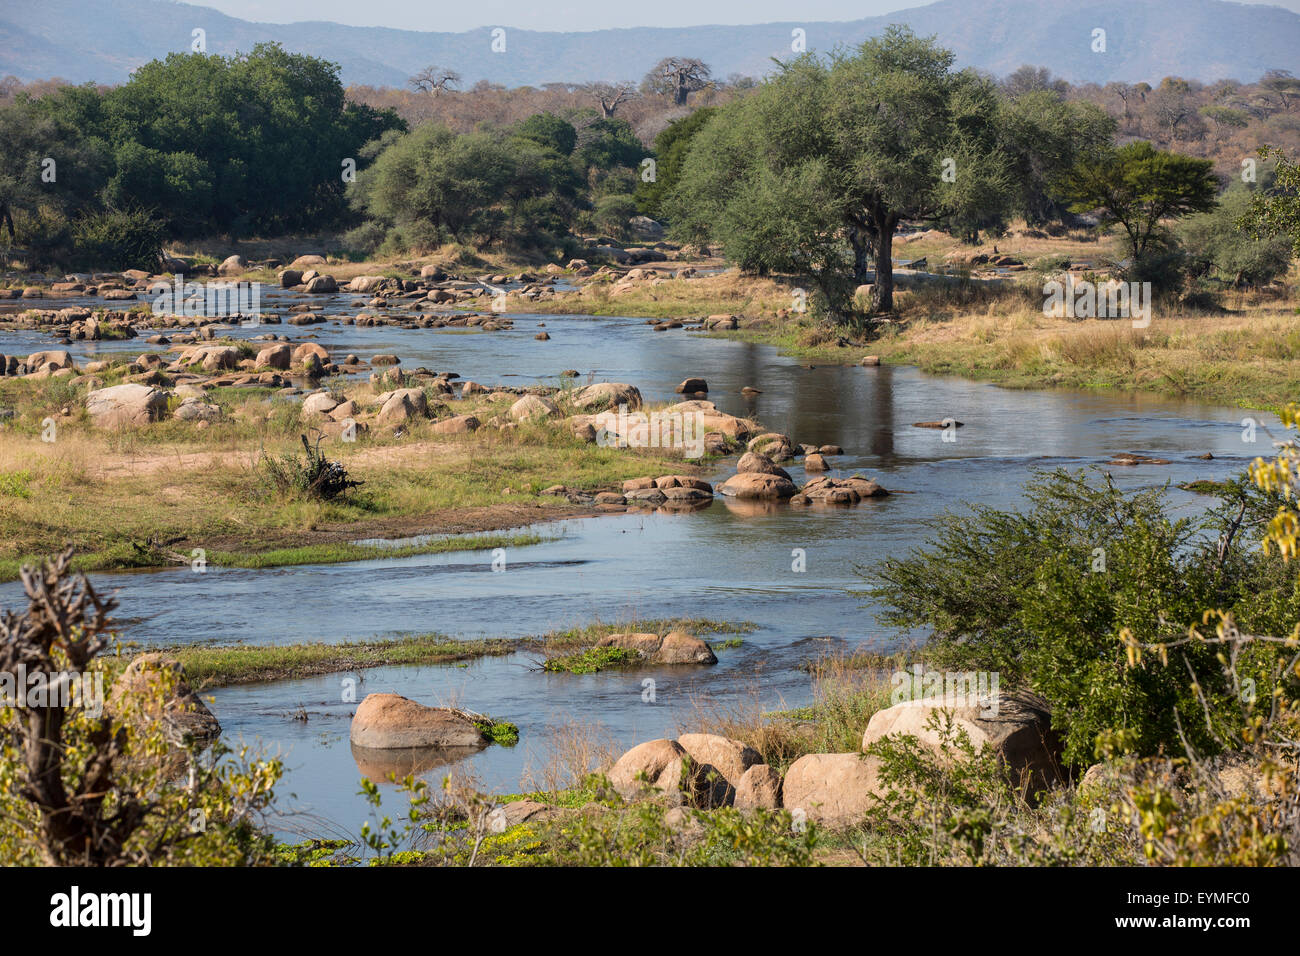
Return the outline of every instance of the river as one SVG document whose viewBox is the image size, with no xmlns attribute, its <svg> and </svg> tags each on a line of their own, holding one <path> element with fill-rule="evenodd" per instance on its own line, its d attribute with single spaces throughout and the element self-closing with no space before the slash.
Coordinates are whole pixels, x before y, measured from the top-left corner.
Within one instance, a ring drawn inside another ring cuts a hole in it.
<svg viewBox="0 0 1300 956">
<path fill-rule="evenodd" d="M 431 631 L 464 638 L 523 636 L 587 622 L 685 616 L 754 623 L 740 647 L 721 650 L 714 668 L 665 668 L 580 676 L 543 673 L 528 653 L 455 666 L 383 667 L 361 672 L 357 694 L 391 690 L 428 704 L 454 703 L 519 724 L 522 739 L 515 747 L 492 746 L 458 764 L 491 791 L 516 792 L 543 765 L 571 722 L 600 728 L 618 748 L 691 727 L 697 708 L 752 703 L 768 708 L 806 705 L 812 691 L 799 664 L 836 648 L 866 645 L 883 650 L 909 638 L 881 625 L 863 589 L 865 571 L 885 557 L 902 555 L 926 540 L 928 519 L 974 503 L 1013 507 L 1034 469 L 1099 467 L 1118 451 L 1168 458 L 1172 464 L 1108 468 L 1122 488 L 1222 478 L 1238 473 L 1282 431 L 1275 416 L 1133 394 L 1010 390 L 896 367 L 810 366 L 763 346 L 675 331 L 655 333 L 644 319 L 515 314 L 515 331 L 472 333 L 386 327 L 264 325 L 233 330 L 244 338 L 269 333 L 316 339 L 336 354 L 397 353 L 407 368 L 423 366 L 489 384 L 556 383 L 561 369 L 578 369 L 581 381 L 629 381 L 650 401 L 671 400 L 675 385 L 690 375 L 704 377 L 718 406 L 806 443 L 842 445 L 846 454 L 830 459 L 835 477 L 861 471 L 897 493 L 850 508 L 746 508 L 721 499 L 688 515 L 639 513 L 553 522 L 539 527 L 547 542 L 508 551 L 505 572 L 493 572 L 490 554 L 469 552 L 260 571 L 217 568 L 94 576 L 98 588 L 118 591 L 129 638 L 146 646 L 206 642 L 284 643 L 346 640 Z M 356 792 L 359 773 L 347 740 L 351 711 L 339 675 L 214 690 L 212 706 L 231 742 L 247 741 L 283 755 L 288 769 L 275 828 L 284 835 L 353 835 L 369 811 Z M 35 332 L 0 333 L 0 352 L 53 347 L 48 336 Z M 73 344 L 74 354 L 151 350 L 136 341 Z M 953 439 L 911 423 L 948 417 L 964 422 Z M 1202 508 L 1206 499 L 1174 489 L 1170 498 L 1180 510 Z M 1249 414 L 1262 425 L 1253 444 L 1244 442 L 1241 420 Z M 0 608 L 19 605 L 19 588 L 0 584 Z M 340 295 L 324 310 L 332 316 L 356 313 Z M 544 322 L 551 341 L 534 341 L 537 324 Z M 296 296 L 269 295 L 268 310 Z M 744 385 L 762 389 L 753 400 L 739 394 Z M 644 694 L 646 677 L 654 680 L 653 702 Z M 734 470 L 730 460 L 717 468 L 719 479 Z M 801 548 L 806 570 L 794 570 Z"/>
</svg>

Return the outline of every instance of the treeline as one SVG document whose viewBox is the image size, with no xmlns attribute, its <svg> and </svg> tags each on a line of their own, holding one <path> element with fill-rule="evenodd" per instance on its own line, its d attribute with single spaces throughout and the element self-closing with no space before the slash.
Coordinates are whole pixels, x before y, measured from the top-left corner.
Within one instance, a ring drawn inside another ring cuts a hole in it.
<svg viewBox="0 0 1300 956">
<path fill-rule="evenodd" d="M 637 214 L 660 220 L 680 241 L 713 243 L 748 271 L 810 276 L 820 309 L 841 321 L 860 322 L 854 291 L 871 280 L 870 314 L 892 310 L 892 240 L 901 227 L 926 222 L 973 242 L 1000 235 L 1014 219 L 1052 231 L 1082 224 L 1115 227 L 1125 250 L 1116 260 L 1123 276 L 1172 287 L 1266 284 L 1285 272 L 1290 262 L 1288 211 L 1258 205 L 1293 193 L 1282 154 L 1255 157 L 1262 142 L 1300 154 L 1300 81 L 1274 70 L 1255 84 L 1202 85 L 1169 78 L 1157 86 L 1070 87 L 1041 68 L 1024 68 L 1002 80 L 955 66 L 952 52 L 894 26 L 857 49 L 793 58 L 760 83 L 744 76 L 719 80 L 697 59 L 666 57 L 638 83 L 566 85 L 506 90 L 483 82 L 461 92 L 457 75 L 432 64 L 411 79 L 411 91 L 343 90 L 336 65 L 266 44 L 234 57 L 176 54 L 144 66 L 122 87 L 0 85 L 0 238 L 32 265 L 146 266 L 167 241 L 219 235 L 238 238 L 327 229 L 343 232 L 350 251 L 366 255 L 424 254 L 448 243 L 556 258 L 573 250 L 575 234 L 630 239 Z"/>
<path fill-rule="evenodd" d="M 19 247 L 33 264 L 140 265 L 146 249 L 156 255 L 165 240 L 218 234 L 248 236 L 345 223 L 348 213 L 344 193 L 366 144 L 406 126 L 394 113 L 347 101 L 336 66 L 309 56 L 288 53 L 275 44 L 262 44 L 243 56 L 175 55 L 143 65 L 126 84 L 106 90 L 89 85 L 60 87 L 37 97 L 18 91 L 0 114 L 0 240 Z"/>
<path fill-rule="evenodd" d="M 363 153 L 371 167 L 348 188 L 349 203 L 364 222 L 344 237 L 349 249 L 366 254 L 427 252 L 447 242 L 483 250 L 500 245 L 557 258 L 574 249 L 572 233 L 595 232 L 622 237 L 637 209 L 633 195 L 640 162 L 650 154 L 624 120 L 599 118 L 584 124 L 581 133 L 571 120 L 544 112 L 507 127 L 457 133 L 438 123 L 427 123 L 406 134 L 391 133 L 370 144 Z"/>
</svg>

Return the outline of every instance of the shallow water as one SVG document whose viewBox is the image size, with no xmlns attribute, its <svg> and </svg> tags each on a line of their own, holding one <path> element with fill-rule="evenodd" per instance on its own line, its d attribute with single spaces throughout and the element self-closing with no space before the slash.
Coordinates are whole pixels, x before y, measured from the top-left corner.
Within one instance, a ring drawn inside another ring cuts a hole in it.
<svg viewBox="0 0 1300 956">
<path fill-rule="evenodd" d="M 226 569 L 95 576 L 101 588 L 117 588 L 130 638 L 146 645 L 222 641 L 276 644 L 434 631 L 455 636 L 523 636 L 594 620 L 696 616 L 758 624 L 740 648 L 719 651 L 719 666 L 577 676 L 543 674 L 525 654 L 450 667 L 379 668 L 363 672 L 357 694 L 392 690 L 428 704 L 453 702 L 519 724 L 522 742 L 512 749 L 495 746 L 459 763 L 495 791 L 519 790 L 525 770 L 542 766 L 560 728 L 573 719 L 602 726 L 619 748 L 690 725 L 697 705 L 756 700 L 765 707 L 804 705 L 810 699 L 807 676 L 796 665 L 838 646 L 890 647 L 903 637 L 878 623 L 860 569 L 906 552 L 925 540 L 927 518 L 972 503 L 1013 506 L 1033 469 L 1100 465 L 1118 451 L 1170 458 L 1171 465 L 1108 468 L 1124 488 L 1227 477 L 1270 448 L 1268 429 L 1281 434 L 1274 416 L 1136 395 L 1014 391 L 902 369 L 802 365 L 768 347 L 673 332 L 655 333 L 640 319 L 517 315 L 514 332 L 463 334 L 391 328 L 262 326 L 239 334 L 274 332 L 320 340 L 336 352 L 396 352 L 408 368 L 423 365 L 487 383 L 518 384 L 553 381 L 560 369 L 577 368 L 587 379 L 636 383 L 649 401 L 672 399 L 674 386 L 687 376 L 704 376 L 718 405 L 806 443 L 842 445 L 846 453 L 831 460 L 835 477 L 861 472 L 899 493 L 850 508 L 748 508 L 720 499 L 699 513 L 623 515 L 552 522 L 539 529 L 553 541 L 508 551 L 505 571 L 493 572 L 490 553 L 463 553 L 257 571 Z M 299 809 L 276 824 L 285 834 L 330 824 L 354 833 L 366 814 L 347 737 L 352 704 L 343 701 L 341 675 L 214 691 L 214 709 L 231 739 L 256 740 L 284 752 L 288 766 L 285 807 Z M 49 337 L 24 338 L 0 333 L 0 352 L 50 347 Z M 964 422 L 953 441 L 911 423 L 948 417 Z M 1241 421 L 1248 414 L 1263 424 L 1255 444 L 1243 443 Z M 1200 508 L 1206 499 L 1174 490 L 1172 498 L 1182 509 Z M 0 606 L 17 606 L 18 587 L 0 584 Z M 646 677 L 655 679 L 655 703 L 641 700 Z M 537 322 L 545 322 L 551 342 L 532 340 Z M 792 571 L 795 549 L 804 549 L 806 571 Z M 738 393 L 746 384 L 763 390 L 752 402 Z"/>
</svg>

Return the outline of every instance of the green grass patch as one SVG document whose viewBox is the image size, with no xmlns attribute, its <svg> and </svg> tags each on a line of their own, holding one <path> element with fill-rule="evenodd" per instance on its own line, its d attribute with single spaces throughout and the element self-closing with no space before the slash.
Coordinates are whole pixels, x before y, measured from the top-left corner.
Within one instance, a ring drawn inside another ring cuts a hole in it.
<svg viewBox="0 0 1300 956">
<path fill-rule="evenodd" d="M 543 665 L 543 670 L 550 672 L 560 672 L 576 674 L 591 674 L 603 670 L 634 665 L 641 662 L 641 657 L 637 652 L 631 649 L 608 646 L 590 648 L 576 653 L 548 658 Z"/>
<path fill-rule="evenodd" d="M 187 679 L 196 686 L 215 687 L 280 680 L 390 665 L 417 664 L 444 664 L 509 654 L 518 648 L 520 642 L 500 639 L 463 641 L 436 634 L 423 634 L 390 639 L 332 644 L 310 643 L 279 646 L 234 645 L 230 646 L 186 646 L 171 648 L 166 651 L 183 665 Z M 501 733 L 507 736 L 510 725 L 505 725 Z M 513 727 L 514 739 L 518 738 L 518 727 Z"/>
</svg>

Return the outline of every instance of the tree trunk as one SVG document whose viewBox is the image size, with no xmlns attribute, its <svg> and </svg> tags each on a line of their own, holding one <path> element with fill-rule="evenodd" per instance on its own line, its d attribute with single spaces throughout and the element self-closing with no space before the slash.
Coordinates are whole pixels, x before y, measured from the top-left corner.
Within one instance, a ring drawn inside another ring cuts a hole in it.
<svg viewBox="0 0 1300 956">
<path fill-rule="evenodd" d="M 892 242 L 896 224 L 895 217 L 878 210 L 873 216 L 876 227 L 876 280 L 873 287 L 872 302 L 872 311 L 876 313 L 888 313 L 894 310 L 893 296 L 894 286 L 892 256 Z"/>
<path fill-rule="evenodd" d="M 847 237 L 854 254 L 854 280 L 856 285 L 867 283 L 871 245 L 870 237 L 864 229 L 855 224 L 851 226 L 847 232 Z"/>
</svg>

